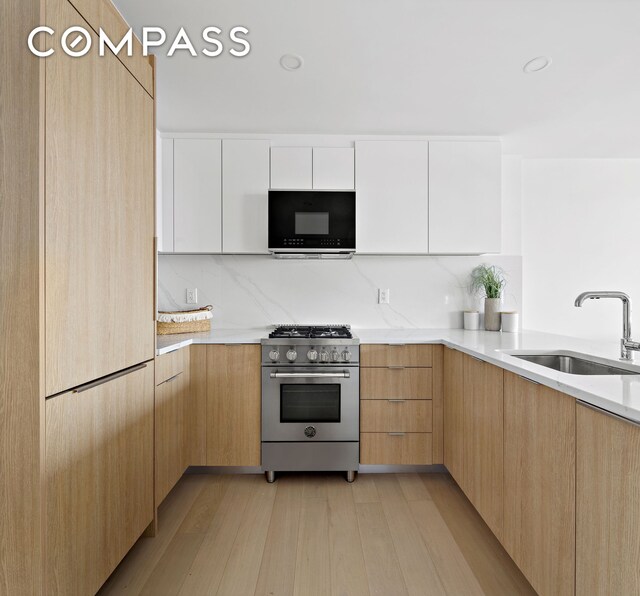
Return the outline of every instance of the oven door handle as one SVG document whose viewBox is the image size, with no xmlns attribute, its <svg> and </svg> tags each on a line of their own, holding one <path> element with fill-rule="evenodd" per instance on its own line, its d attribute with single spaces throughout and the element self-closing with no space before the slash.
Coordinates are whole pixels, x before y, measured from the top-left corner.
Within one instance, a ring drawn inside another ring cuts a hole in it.
<svg viewBox="0 0 640 596">
<path fill-rule="evenodd" d="M 346 371 L 334 373 L 330 372 L 309 372 L 305 373 L 299 372 L 277 372 L 270 372 L 270 378 L 301 378 L 299 379 L 308 378 L 350 378 L 350 372 Z"/>
</svg>

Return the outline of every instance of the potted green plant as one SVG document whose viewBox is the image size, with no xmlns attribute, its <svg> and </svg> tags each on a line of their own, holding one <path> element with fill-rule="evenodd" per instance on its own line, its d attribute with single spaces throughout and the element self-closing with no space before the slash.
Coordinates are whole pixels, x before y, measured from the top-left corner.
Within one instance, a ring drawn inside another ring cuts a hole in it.
<svg viewBox="0 0 640 596">
<path fill-rule="evenodd" d="M 471 292 L 484 294 L 484 322 L 485 330 L 492 331 L 499 331 L 501 326 L 501 319 L 500 312 L 503 289 L 506 283 L 504 272 L 499 268 L 493 265 L 482 264 L 473 269 L 471 275 Z"/>
</svg>

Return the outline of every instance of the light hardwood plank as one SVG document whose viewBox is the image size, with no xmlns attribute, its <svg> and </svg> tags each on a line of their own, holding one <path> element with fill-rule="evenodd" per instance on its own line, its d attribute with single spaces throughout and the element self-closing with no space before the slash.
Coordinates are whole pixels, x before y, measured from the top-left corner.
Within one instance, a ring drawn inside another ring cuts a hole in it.
<svg viewBox="0 0 640 596">
<path fill-rule="evenodd" d="M 409 474 L 395 474 L 403 493 L 404 497 L 408 501 L 431 499 L 431 496 L 419 474 L 407 473 Z"/>
<path fill-rule="evenodd" d="M 430 555 L 435 565 L 442 584 L 448 594 L 452 596 L 465 595 L 465 596 L 482 595 L 483 591 L 459 549 L 439 511 L 432 501 L 411 501 L 410 506 L 415 523 L 421 533 Z"/>
<path fill-rule="evenodd" d="M 177 533 L 156 566 L 152 574 L 140 592 L 141 596 L 173 596 L 179 593 L 182 584 L 201 546 L 204 537 L 199 534 L 183 534 Z"/>
<path fill-rule="evenodd" d="M 252 493 L 247 504 L 244 517 L 233 545 L 217 594 L 221 596 L 244 596 L 255 592 L 263 554 L 277 489 L 275 485 L 267 483 L 261 475 L 255 477 L 252 489 Z"/>
<path fill-rule="evenodd" d="M 302 476 L 303 491 L 301 496 L 304 498 L 316 498 L 327 499 L 327 478 L 329 477 L 325 474 L 306 474 Z"/>
<path fill-rule="evenodd" d="M 246 507 L 255 484 L 255 479 L 249 476 L 238 476 L 233 478 L 227 491 L 209 527 L 200 549 L 191 567 L 179 593 L 188 596 L 196 594 L 216 594 L 218 589 L 237 534 L 244 517 Z"/>
<path fill-rule="evenodd" d="M 318 494 L 318 481 L 325 485 L 318 496 L 303 496 L 307 479 L 303 474 L 284 474 L 271 486 L 260 476 L 184 476 L 159 509 L 160 527 L 157 539 L 142 538 L 99 594 L 186 594 L 192 595 L 241 594 L 264 596 L 323 595 L 339 596 L 425 594 L 513 596 L 534 594 L 530 586 L 453 480 L 447 474 L 362 474 L 350 485 L 339 474 L 315 474 L 309 495 Z"/>
<path fill-rule="evenodd" d="M 380 500 L 381 501 L 395 501 L 402 500 L 405 498 L 397 477 L 393 474 L 374 474 L 374 480 Z"/>
<path fill-rule="evenodd" d="M 178 534 L 204 534 L 208 529 L 225 495 L 231 481 L 232 477 L 225 475 L 192 475 L 203 485 L 200 493 L 194 502 L 184 520 L 178 529 Z"/>
<path fill-rule="evenodd" d="M 395 596 L 408 595 L 407 591 L 387 523 L 384 514 L 382 504 L 378 503 L 356 504 L 359 529 L 363 550 L 370 592 L 372 596 L 387 596 L 391 593 Z"/>
<path fill-rule="evenodd" d="M 328 533 L 328 506 L 326 498 L 304 498 L 302 504 L 297 546 L 296 571 L 294 585 L 294 596 L 325 596 L 330 593 L 331 575 Z"/>
<path fill-rule="evenodd" d="M 293 595 L 296 565 L 300 516 L 302 505 L 302 483 L 292 476 L 282 476 L 277 483 L 277 491 L 272 513 L 255 592 L 256 596 L 289 596 Z"/>
<path fill-rule="evenodd" d="M 379 502 L 379 497 L 375 482 L 375 474 L 358 474 L 355 482 L 351 484 L 353 496 L 355 503 L 370 503 Z"/>
<path fill-rule="evenodd" d="M 415 524 L 409 504 L 405 499 L 401 499 L 393 501 L 383 499 L 382 504 L 404 579 L 408 593 L 412 596 L 421 596 L 442 595 L 446 593 L 438 575 L 435 566 L 423 541 L 419 530 Z"/>
<path fill-rule="evenodd" d="M 331 595 L 336 596 L 370 596 L 362 545 L 359 533 L 355 504 L 351 487 L 343 478 L 334 476 L 327 479 L 327 488 L 329 527 L 330 562 L 331 572 Z"/>
<path fill-rule="evenodd" d="M 184 520 L 203 488 L 205 477 L 193 476 L 185 476 L 160 506 L 158 512 L 160 520 L 157 535 L 152 538 L 142 537 L 134 546 L 107 581 L 99 592 L 100 596 L 123 594 L 130 595 L 139 594 Z"/>
<path fill-rule="evenodd" d="M 483 520 L 452 478 L 446 474 L 422 474 L 421 478 L 438 509 L 457 545 L 482 588 L 485 594 L 493 596 L 535 596 L 535 592 Z"/>
</svg>

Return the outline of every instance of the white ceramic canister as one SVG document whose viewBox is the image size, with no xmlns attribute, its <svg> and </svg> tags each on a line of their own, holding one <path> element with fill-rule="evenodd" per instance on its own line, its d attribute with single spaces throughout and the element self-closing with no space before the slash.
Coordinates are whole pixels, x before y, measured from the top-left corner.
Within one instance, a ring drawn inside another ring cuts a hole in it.
<svg viewBox="0 0 640 596">
<path fill-rule="evenodd" d="M 516 333 L 519 331 L 519 313 L 514 311 L 509 312 L 501 312 L 502 330 L 503 332 Z"/>
<path fill-rule="evenodd" d="M 479 311 L 464 311 L 464 330 L 478 330 L 480 325 L 480 315 Z"/>
</svg>

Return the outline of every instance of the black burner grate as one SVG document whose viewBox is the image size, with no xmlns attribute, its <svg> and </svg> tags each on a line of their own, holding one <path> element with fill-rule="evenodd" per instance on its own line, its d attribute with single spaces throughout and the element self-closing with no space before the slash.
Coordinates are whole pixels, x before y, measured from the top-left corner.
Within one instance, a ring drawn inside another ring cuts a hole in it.
<svg viewBox="0 0 640 596">
<path fill-rule="evenodd" d="M 352 339 L 352 334 L 348 326 L 292 326 L 279 326 L 274 331 L 269 334 L 269 338 L 303 338 L 326 339 Z"/>
</svg>

